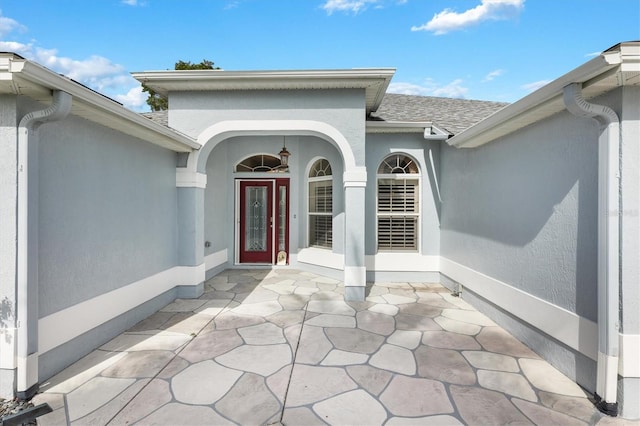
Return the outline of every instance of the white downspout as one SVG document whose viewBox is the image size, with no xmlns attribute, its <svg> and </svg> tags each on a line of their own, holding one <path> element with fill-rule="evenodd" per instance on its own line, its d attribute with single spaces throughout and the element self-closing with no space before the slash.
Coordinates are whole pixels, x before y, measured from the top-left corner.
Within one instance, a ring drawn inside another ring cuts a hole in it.
<svg viewBox="0 0 640 426">
<path fill-rule="evenodd" d="M 597 281 L 598 291 L 598 350 L 596 396 L 597 408 L 605 414 L 616 416 L 618 412 L 617 398 L 619 346 L 620 227 L 620 127 L 618 115 L 610 107 L 589 103 L 582 98 L 582 85 L 576 82 L 564 87 L 563 97 L 566 108 L 575 116 L 595 118 L 600 124 L 598 174 L 598 273 Z"/>
<path fill-rule="evenodd" d="M 37 306 L 37 298 L 29 297 L 30 293 L 37 296 L 37 257 L 30 258 L 29 253 L 30 249 L 29 245 L 33 243 L 35 237 L 29 235 L 30 230 L 29 221 L 29 196 L 37 185 L 37 181 L 31 184 L 31 192 L 29 180 L 29 149 L 37 149 L 37 145 L 29 144 L 30 138 L 37 136 L 37 129 L 43 123 L 65 119 L 71 109 L 72 97 L 68 93 L 60 91 L 54 91 L 52 104 L 43 110 L 29 112 L 21 119 L 18 127 L 17 190 L 17 273 L 16 285 L 17 303 L 16 382 L 16 389 L 17 397 L 21 399 L 28 399 L 37 392 L 38 372 L 38 361 L 37 344 L 30 344 L 29 338 L 34 336 L 33 330 L 37 330 L 37 311 L 29 313 L 29 305 Z M 38 214 L 36 210 L 31 212 L 32 217 Z M 36 246 L 31 250 L 37 250 Z M 32 177 L 37 175 L 31 173 Z"/>
</svg>

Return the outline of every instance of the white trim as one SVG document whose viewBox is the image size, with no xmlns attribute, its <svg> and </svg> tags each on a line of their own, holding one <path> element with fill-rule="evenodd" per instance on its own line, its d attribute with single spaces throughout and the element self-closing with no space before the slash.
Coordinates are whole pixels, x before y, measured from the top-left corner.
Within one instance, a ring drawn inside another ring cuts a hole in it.
<svg viewBox="0 0 640 426">
<path fill-rule="evenodd" d="M 1 53 L 0 57 L 7 66 L 0 70 L 2 80 L 11 80 L 15 84 L 2 87 L 13 87 L 8 93 L 18 93 L 25 94 L 41 101 L 46 102 L 42 99 L 43 87 L 45 93 L 58 89 L 71 95 L 74 99 L 72 110 L 73 114 L 115 130 L 141 139 L 156 145 L 178 152 L 190 152 L 194 149 L 200 148 L 200 144 L 189 137 L 131 110 L 96 91 L 89 89 L 34 62 L 21 58 L 11 53 Z M 5 89 L 1 93 L 7 93 Z"/>
<path fill-rule="evenodd" d="M 362 167 L 356 167 L 355 157 L 350 144 L 346 138 L 339 130 L 327 123 L 310 120 L 229 120 L 214 124 L 201 132 L 196 141 L 203 146 L 199 150 L 192 152 L 188 159 L 187 168 L 192 171 L 205 170 L 208 156 L 217 144 L 231 137 L 251 135 L 266 136 L 270 135 L 287 136 L 315 136 L 332 143 L 339 151 L 342 157 L 345 171 L 360 169 L 366 169 Z"/>
<path fill-rule="evenodd" d="M 445 275 L 510 313 L 516 316 L 566 345 L 595 360 L 598 352 L 598 328 L 596 323 L 558 306 L 455 262 L 444 257 L 440 257 L 440 271 Z"/>
<path fill-rule="evenodd" d="M 204 173 L 190 171 L 184 168 L 176 168 L 176 187 L 185 187 L 206 188 L 207 182 L 207 175 Z"/>
<path fill-rule="evenodd" d="M 332 234 L 333 232 L 333 191 L 334 181 L 333 168 L 330 161 L 326 157 L 320 156 L 315 156 L 307 163 L 304 175 L 306 178 L 303 190 L 303 196 L 305 200 L 305 227 L 306 231 L 303 240 L 305 248 L 310 246 L 310 216 L 313 215 L 310 213 L 309 204 L 310 193 L 309 188 L 311 182 L 327 181 L 331 181 L 332 199 L 332 212 L 328 213 L 315 213 L 315 215 L 322 216 L 332 216 Z M 318 177 L 309 177 L 312 168 L 315 163 L 322 160 L 327 162 L 331 168 L 331 175 L 326 175 Z M 325 250 L 331 250 L 331 248 L 325 248 Z M 333 233 L 332 235 L 332 242 L 333 240 Z"/>
<path fill-rule="evenodd" d="M 17 333 L 17 328 L 0 328 L 0 369 L 14 369 L 16 366 L 16 348 L 15 344 Z"/>
<path fill-rule="evenodd" d="M 640 334 L 624 334 L 620 333 L 620 339 L 619 374 L 623 377 L 635 377 L 640 378 Z"/>
<path fill-rule="evenodd" d="M 417 122 L 395 121 L 366 121 L 365 124 L 366 133 L 419 133 L 423 134 L 432 127 L 432 122 Z"/>
<path fill-rule="evenodd" d="M 207 271 L 214 268 L 219 266 L 228 262 L 228 251 L 226 248 L 205 256 L 204 260 L 205 266 L 205 270 Z"/>
<path fill-rule="evenodd" d="M 38 383 L 38 366 L 39 356 L 38 351 L 34 353 L 30 354 L 26 357 L 16 357 L 17 370 L 24 372 L 27 374 L 17 374 L 17 391 L 25 391 L 34 385 Z"/>
<path fill-rule="evenodd" d="M 366 266 L 344 266 L 344 285 L 347 287 L 362 287 L 366 286 Z"/>
<path fill-rule="evenodd" d="M 355 166 L 350 169 L 344 171 L 343 176 L 343 185 L 346 189 L 346 187 L 366 187 L 367 181 L 367 171 L 366 167 L 359 166 Z"/>
<path fill-rule="evenodd" d="M 205 280 L 205 263 L 195 266 L 176 266 L 128 285 L 93 298 L 57 312 L 40 319 L 38 323 L 39 331 L 39 352 L 44 353 L 85 333 L 177 286 L 196 286 Z"/>
<path fill-rule="evenodd" d="M 446 142 L 459 148 L 471 148 L 483 145 L 561 111 L 565 108 L 562 99 L 563 88 L 567 85 L 573 83 L 583 83 L 584 88 L 589 90 L 587 98 L 594 98 L 623 84 L 625 79 L 620 77 L 618 72 L 614 74 L 611 70 L 626 72 L 636 72 L 639 55 L 638 41 L 633 41 L 620 44 L 578 67 L 523 98 L 507 106 L 454 136 Z M 606 78 L 617 74 L 617 78 Z"/>
<path fill-rule="evenodd" d="M 610 356 L 598 351 L 597 368 L 597 385 L 596 394 L 606 402 L 611 403 L 615 403 L 617 398 L 617 386 L 618 382 L 617 377 L 618 376 L 617 372 L 619 368 L 618 356 Z"/>
<path fill-rule="evenodd" d="M 276 179 L 289 179 L 290 184 L 290 177 L 285 175 L 281 177 L 275 177 L 270 173 L 262 173 L 258 172 L 257 175 L 266 175 L 265 178 L 258 177 L 246 178 L 240 178 L 236 177 L 234 180 L 235 190 L 235 211 L 234 213 L 235 223 L 234 246 L 235 244 L 234 265 L 276 265 L 276 257 L 275 244 L 277 243 L 276 226 L 273 226 L 277 216 L 277 188 Z M 270 263 L 249 263 L 240 261 L 240 238 L 244 237 L 240 233 L 241 218 L 240 191 L 242 182 L 270 182 L 272 185 L 272 194 L 271 192 L 272 205 L 271 240 L 272 246 Z M 250 173 L 251 177 L 257 173 Z M 287 195 L 290 196 L 290 187 Z"/>
<path fill-rule="evenodd" d="M 440 257 L 431 255 L 423 255 L 419 253 L 415 253 L 399 252 L 395 253 L 389 252 L 385 252 L 374 255 L 367 255 L 365 258 L 366 267 L 368 271 L 372 271 L 383 272 L 387 271 L 392 272 L 440 272 Z"/>
<path fill-rule="evenodd" d="M 334 253 L 328 249 L 323 249 L 311 247 L 299 250 L 296 257 L 296 261 L 300 263 L 304 263 L 319 266 L 340 270 L 344 270 L 344 255 Z"/>
</svg>

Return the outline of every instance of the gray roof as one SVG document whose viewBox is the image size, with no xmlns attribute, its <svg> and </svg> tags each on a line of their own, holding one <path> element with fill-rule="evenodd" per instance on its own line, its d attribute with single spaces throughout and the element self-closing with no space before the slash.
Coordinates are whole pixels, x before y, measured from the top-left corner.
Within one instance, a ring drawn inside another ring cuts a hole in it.
<svg viewBox="0 0 640 426">
<path fill-rule="evenodd" d="M 508 103 L 436 97 L 395 94 L 387 93 L 377 111 L 371 114 L 371 119 L 375 120 L 390 121 L 419 122 L 424 121 L 431 122 L 435 125 L 448 131 L 453 134 L 457 134 L 476 123 L 486 118 L 497 111 L 508 105 Z"/>
<path fill-rule="evenodd" d="M 158 112 L 154 112 L 142 113 L 142 115 L 146 117 L 159 124 L 169 127 L 168 124 L 168 112 L 166 111 L 156 111 Z"/>
<path fill-rule="evenodd" d="M 507 103 L 461 99 L 392 94 L 386 93 L 378 110 L 373 112 L 369 120 L 377 121 L 402 122 L 431 122 L 435 125 L 455 135 L 489 116 L 507 105 Z M 157 112 L 143 113 L 144 116 L 164 126 L 168 126 L 168 118 L 167 111 L 159 111 Z"/>
</svg>

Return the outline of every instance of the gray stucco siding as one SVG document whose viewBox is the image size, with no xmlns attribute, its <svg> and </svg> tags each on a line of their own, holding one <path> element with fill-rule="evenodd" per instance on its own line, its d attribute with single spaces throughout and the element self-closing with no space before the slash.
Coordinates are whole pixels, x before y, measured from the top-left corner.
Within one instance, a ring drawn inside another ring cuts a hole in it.
<svg viewBox="0 0 640 426">
<path fill-rule="evenodd" d="M 244 136 L 230 138 L 219 143 L 212 151 L 207 162 L 207 185 L 205 190 L 204 213 L 204 239 L 212 244 L 205 250 L 205 256 L 226 249 L 229 263 L 233 264 L 236 251 L 236 238 L 235 209 L 237 205 L 235 179 L 267 179 L 285 178 L 289 179 L 289 222 L 290 226 L 289 247 L 291 254 L 306 246 L 307 208 L 307 176 L 309 164 L 313 159 L 321 157 L 330 160 L 334 177 L 333 188 L 333 215 L 334 251 L 341 253 L 343 249 L 344 217 L 344 198 L 342 184 L 342 160 L 336 148 L 328 142 L 315 137 L 301 136 L 287 136 L 286 145 L 291 154 L 288 173 L 235 173 L 235 165 L 247 157 L 258 154 L 267 154 L 276 155 L 282 148 L 283 140 L 282 136 Z"/>
<path fill-rule="evenodd" d="M 204 255 L 206 256 L 224 249 L 228 249 L 228 255 L 232 255 L 233 251 L 228 245 L 230 228 L 233 228 L 233 215 L 229 216 L 229 205 L 233 206 L 233 196 L 229 199 L 229 187 L 234 185 L 228 179 L 229 168 L 233 169 L 234 165 L 229 163 L 227 156 L 227 143 L 222 143 L 217 145 L 211 153 L 208 160 L 206 169 L 207 175 L 207 185 L 205 190 L 204 213 L 204 236 L 205 240 L 211 243 L 210 247 L 205 247 Z"/>
<path fill-rule="evenodd" d="M 594 120 L 576 118 L 568 113 L 561 113 L 499 140 L 475 149 L 444 148 L 441 153 L 442 211 L 441 252 L 442 256 L 591 320 L 596 321 L 597 207 L 597 180 L 598 160 L 597 129 Z"/>
<path fill-rule="evenodd" d="M 384 158 L 393 153 L 403 153 L 415 158 L 419 165 L 420 171 L 420 252 L 424 255 L 440 255 L 440 204 L 438 192 L 440 153 L 440 142 L 426 141 L 421 134 L 367 134 L 367 164 L 366 211 L 370 212 L 366 217 L 366 255 L 373 255 L 377 254 L 377 222 L 376 218 L 377 204 L 377 169 Z"/>
<path fill-rule="evenodd" d="M 640 142 L 640 87 L 629 87 L 622 88 L 621 95 L 622 112 L 620 112 L 622 120 L 621 130 L 622 134 L 622 210 L 621 221 L 622 229 L 621 276 L 623 283 L 620 294 L 622 303 L 622 332 L 629 334 L 640 334 L 640 279 Z M 635 379 L 635 389 L 640 389 L 640 379 Z"/>
<path fill-rule="evenodd" d="M 0 219 L 0 328 L 11 328 L 15 326 L 15 296 L 16 274 L 16 242 L 17 236 L 16 223 L 17 193 L 16 189 L 17 181 L 17 135 L 15 127 L 17 123 L 16 110 L 16 100 L 14 96 L 0 96 Z"/>
<path fill-rule="evenodd" d="M 344 211 L 343 166 L 341 156 L 335 147 L 326 141 L 311 137 L 301 137 L 300 142 L 297 181 L 298 181 L 300 205 L 298 209 L 299 219 L 299 238 L 296 245 L 298 249 L 308 247 L 308 174 L 311 163 L 320 158 L 325 158 L 332 167 L 332 210 L 333 214 L 332 227 L 332 252 L 344 254 Z"/>
<path fill-rule="evenodd" d="M 126 285 L 176 265 L 177 211 L 175 153 L 72 116 L 63 121 L 44 125 L 39 132 L 39 288 L 40 318 L 44 316 Z"/>
<path fill-rule="evenodd" d="M 354 90 L 262 91 L 205 92 L 172 92 L 169 99 L 171 107 L 169 118 L 169 126 L 195 138 L 207 128 L 217 123 L 229 120 L 311 120 L 327 123 L 340 131 L 350 144 L 358 164 L 363 166 L 365 154 L 364 140 L 365 128 L 364 114 L 365 107 L 364 90 Z"/>
</svg>

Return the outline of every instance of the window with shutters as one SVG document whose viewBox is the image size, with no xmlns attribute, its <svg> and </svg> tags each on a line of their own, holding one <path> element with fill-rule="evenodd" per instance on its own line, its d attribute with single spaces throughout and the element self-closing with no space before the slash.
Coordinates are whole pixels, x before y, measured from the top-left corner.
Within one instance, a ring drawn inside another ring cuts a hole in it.
<svg viewBox="0 0 640 426">
<path fill-rule="evenodd" d="M 332 185 L 333 184 L 331 167 L 329 163 L 326 159 L 319 159 L 313 163 L 308 176 L 308 209 L 309 247 L 332 248 Z"/>
<path fill-rule="evenodd" d="M 377 172 L 377 239 L 379 251 L 418 251 L 419 223 L 419 189 L 420 177 L 418 165 L 415 160 L 405 154 L 393 154 L 382 161 Z"/>
</svg>

